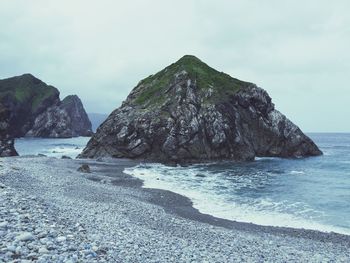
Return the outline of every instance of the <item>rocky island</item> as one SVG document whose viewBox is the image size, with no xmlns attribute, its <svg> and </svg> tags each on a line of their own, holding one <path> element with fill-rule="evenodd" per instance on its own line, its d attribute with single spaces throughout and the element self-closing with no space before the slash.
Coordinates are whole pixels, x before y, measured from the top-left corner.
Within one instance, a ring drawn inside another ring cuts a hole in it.
<svg viewBox="0 0 350 263">
<path fill-rule="evenodd" d="M 75 95 L 68 96 L 61 101 L 59 97 L 59 91 L 54 87 L 47 84 L 30 74 L 26 74 L 19 76 L 0 80 L 0 102 L 9 113 L 8 120 L 8 134 L 11 138 L 27 136 L 35 137 L 58 138 L 65 138 L 79 136 L 92 136 L 92 130 L 91 124 L 80 99 Z"/>
<path fill-rule="evenodd" d="M 173 162 L 178 163 L 228 159 L 229 160 L 253 160 L 256 156 L 263 157 L 281 157 L 290 158 L 321 155 L 322 153 L 312 140 L 308 137 L 294 124 L 275 108 L 268 93 L 254 84 L 236 79 L 212 68 L 194 56 L 187 55 L 161 71 L 140 81 L 120 107 L 112 112 L 107 119 L 98 129 L 80 156 L 84 158 L 108 157 L 141 159 L 164 162 Z"/>
</svg>

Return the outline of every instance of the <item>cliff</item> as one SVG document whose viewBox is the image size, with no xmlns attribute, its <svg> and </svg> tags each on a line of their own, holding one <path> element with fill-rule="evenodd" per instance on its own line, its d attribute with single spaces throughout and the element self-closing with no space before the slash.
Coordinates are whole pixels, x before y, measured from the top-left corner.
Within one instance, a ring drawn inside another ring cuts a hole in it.
<svg viewBox="0 0 350 263">
<path fill-rule="evenodd" d="M 82 103 L 78 96 L 74 95 L 70 95 L 65 98 L 62 102 L 57 105 L 51 107 L 36 117 L 33 127 L 26 133 L 26 136 L 31 137 L 59 138 L 67 138 L 79 136 L 90 136 L 93 134 L 92 131 L 91 123 L 85 111 Z"/>
<path fill-rule="evenodd" d="M 0 80 L 0 101 L 9 111 L 8 132 L 11 137 L 36 136 L 34 137 L 63 137 L 90 136 L 92 132 L 91 124 L 80 100 L 76 95 L 67 97 L 61 102 L 59 98 L 59 91 L 52 86 L 48 85 L 30 74 L 25 74 L 20 76 Z"/>
<path fill-rule="evenodd" d="M 49 107 L 57 104 L 60 102 L 59 97 L 59 91 L 55 88 L 48 85 L 30 74 L 23 74 L 25 75 L 0 80 L 0 102 L 10 111 L 9 122 L 10 127 L 9 128 L 13 137 L 23 137 L 33 124 L 35 118 Z"/>
<path fill-rule="evenodd" d="M 253 160 L 256 156 L 285 157 L 300 157 L 313 156 L 323 154 L 316 145 L 294 124 L 276 109 L 266 91 L 251 83 L 242 81 L 231 77 L 210 67 L 194 56 L 184 56 L 180 60 L 154 75 L 143 80 L 134 88 L 120 108 L 113 111 L 106 120 L 97 130 L 80 156 L 90 158 L 105 156 L 121 158 L 136 158 L 155 161 L 180 163 L 227 159 L 232 160 Z"/>
</svg>

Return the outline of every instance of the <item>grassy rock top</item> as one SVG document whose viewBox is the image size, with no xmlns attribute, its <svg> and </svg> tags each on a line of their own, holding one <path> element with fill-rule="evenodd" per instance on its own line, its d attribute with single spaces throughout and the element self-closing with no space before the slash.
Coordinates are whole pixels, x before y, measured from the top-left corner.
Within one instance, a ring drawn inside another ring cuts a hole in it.
<svg viewBox="0 0 350 263">
<path fill-rule="evenodd" d="M 214 98 L 219 99 L 224 96 L 231 95 L 235 93 L 242 88 L 248 87 L 251 83 L 246 82 L 236 79 L 225 73 L 217 71 L 206 64 L 196 57 L 191 55 L 185 55 L 180 59 L 154 75 L 152 75 L 140 81 L 135 89 L 140 89 L 141 92 L 138 92 L 138 96 L 134 98 L 134 102 L 139 105 L 147 103 L 155 103 L 163 96 L 165 90 L 167 90 L 174 82 L 177 75 L 185 71 L 191 80 L 195 81 L 199 91 L 204 91 L 210 89 L 212 89 L 215 94 Z"/>
<path fill-rule="evenodd" d="M 52 96 L 59 96 L 58 90 L 52 86 L 48 85 L 30 74 L 26 74 L 14 77 L 0 80 L 0 101 L 6 97 L 10 97 L 15 103 L 22 103 L 27 102 L 31 104 L 31 111 L 35 112 L 43 101 L 48 98 Z"/>
</svg>

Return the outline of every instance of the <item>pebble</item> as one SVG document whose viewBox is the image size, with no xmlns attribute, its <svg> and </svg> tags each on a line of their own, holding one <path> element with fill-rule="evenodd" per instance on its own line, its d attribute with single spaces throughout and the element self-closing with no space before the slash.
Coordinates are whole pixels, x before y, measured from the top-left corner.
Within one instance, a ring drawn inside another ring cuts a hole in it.
<svg viewBox="0 0 350 263">
<path fill-rule="evenodd" d="M 59 242 L 63 242 L 67 240 L 68 239 L 64 236 L 59 236 L 59 238 L 58 236 L 56 240 Z"/>
<path fill-rule="evenodd" d="M 38 251 L 40 254 L 45 254 L 49 253 L 48 249 L 44 246 L 42 247 L 40 247 Z"/>
<path fill-rule="evenodd" d="M 0 223 L 0 228 L 4 228 L 7 227 L 8 223 L 9 222 L 5 221 Z"/>
<path fill-rule="evenodd" d="M 32 234 L 28 232 L 24 232 L 22 233 L 17 236 L 16 235 L 16 240 L 19 241 L 29 241 L 34 239 L 34 238 L 33 234 Z"/>
<path fill-rule="evenodd" d="M 8 245 L 10 246 L 7 246 L 7 250 L 11 252 L 15 252 L 16 251 L 16 247 L 12 245 Z"/>
</svg>

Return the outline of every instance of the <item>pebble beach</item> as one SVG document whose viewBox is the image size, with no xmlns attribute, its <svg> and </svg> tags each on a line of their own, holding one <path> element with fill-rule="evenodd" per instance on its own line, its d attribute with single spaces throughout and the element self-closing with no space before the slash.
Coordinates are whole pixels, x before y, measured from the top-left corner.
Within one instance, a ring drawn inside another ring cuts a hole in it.
<svg viewBox="0 0 350 263">
<path fill-rule="evenodd" d="M 25 156 L 21 157 L 4 158 L 0 159 L 0 262 L 350 262 L 350 236 L 299 229 L 269 227 L 224 220 L 201 214 L 193 208 L 189 199 L 168 191 L 142 188 L 142 181 L 123 173 L 124 168 L 138 164 L 128 160 L 118 160 L 108 161 L 59 159 L 50 157 Z M 82 164 L 88 164 L 92 173 L 85 173 L 77 171 Z"/>
</svg>

